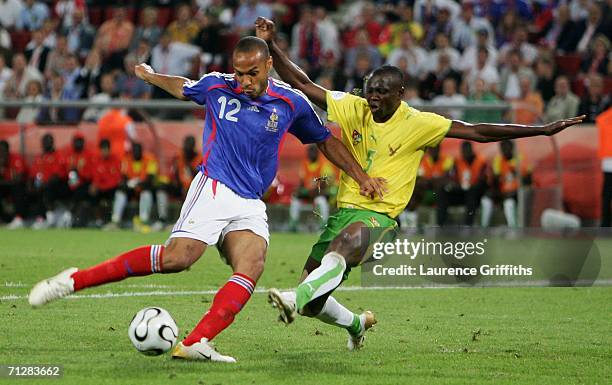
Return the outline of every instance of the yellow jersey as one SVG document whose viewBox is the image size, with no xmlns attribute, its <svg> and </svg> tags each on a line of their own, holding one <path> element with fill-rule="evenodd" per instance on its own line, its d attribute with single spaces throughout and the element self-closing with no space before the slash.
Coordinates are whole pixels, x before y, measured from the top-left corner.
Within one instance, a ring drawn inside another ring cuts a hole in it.
<svg viewBox="0 0 612 385">
<path fill-rule="evenodd" d="M 437 114 L 419 111 L 402 102 L 400 106 L 389 120 L 383 123 L 375 123 L 366 99 L 351 94 L 337 91 L 328 91 L 326 96 L 328 119 L 340 125 L 342 134 L 342 141 L 367 174 L 373 177 L 386 178 L 388 191 L 382 200 L 378 197 L 373 199 L 360 195 L 359 185 L 345 173 L 341 174 L 337 199 L 339 208 L 356 208 L 370 210 L 388 215 L 393 218 L 400 214 L 410 200 L 414 187 L 420 162 L 426 148 L 437 146 L 450 129 L 451 121 Z"/>
</svg>

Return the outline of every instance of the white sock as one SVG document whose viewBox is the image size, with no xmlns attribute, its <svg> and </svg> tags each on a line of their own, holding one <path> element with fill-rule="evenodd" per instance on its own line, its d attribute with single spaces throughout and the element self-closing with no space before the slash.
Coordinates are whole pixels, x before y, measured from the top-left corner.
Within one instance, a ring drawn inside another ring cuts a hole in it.
<svg viewBox="0 0 612 385">
<path fill-rule="evenodd" d="M 118 223 L 120 222 L 128 200 L 127 195 L 124 191 L 118 190 L 115 193 L 113 205 L 112 222 L 114 223 Z"/>
<path fill-rule="evenodd" d="M 153 196 L 152 191 L 146 190 L 141 192 L 140 196 L 139 205 L 139 216 L 140 220 L 144 223 L 148 223 L 149 222 L 153 205 Z"/>
<path fill-rule="evenodd" d="M 517 225 L 516 212 L 516 203 L 514 199 L 510 198 L 504 200 L 503 204 L 504 212 L 508 226 L 512 228 L 516 227 Z"/>
<path fill-rule="evenodd" d="M 341 304 L 333 297 L 329 296 L 323 308 L 316 318 L 326 323 L 344 328 L 351 326 L 354 320 L 355 314 L 349 310 Z"/>
<path fill-rule="evenodd" d="M 481 226 L 484 227 L 489 227 L 491 219 L 493 208 L 493 202 L 490 198 L 485 196 L 481 198 Z"/>
</svg>

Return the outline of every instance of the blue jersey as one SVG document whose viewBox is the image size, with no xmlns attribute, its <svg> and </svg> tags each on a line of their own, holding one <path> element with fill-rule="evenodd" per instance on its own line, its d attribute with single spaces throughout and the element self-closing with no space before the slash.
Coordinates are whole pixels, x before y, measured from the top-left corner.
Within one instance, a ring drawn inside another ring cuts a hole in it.
<svg viewBox="0 0 612 385">
<path fill-rule="evenodd" d="M 186 84 L 183 89 L 183 94 L 198 104 L 206 106 L 206 114 L 203 136 L 203 158 L 201 170 L 204 174 L 223 183 L 243 198 L 261 198 L 274 178 L 278 167 L 279 150 L 287 131 L 294 135 L 303 143 L 316 143 L 326 140 L 330 134 L 329 130 L 323 125 L 304 94 L 277 80 L 269 78 L 267 91 L 257 98 L 252 99 L 243 93 L 233 74 L 225 74 L 213 72 L 203 76 L 199 81 Z"/>
</svg>

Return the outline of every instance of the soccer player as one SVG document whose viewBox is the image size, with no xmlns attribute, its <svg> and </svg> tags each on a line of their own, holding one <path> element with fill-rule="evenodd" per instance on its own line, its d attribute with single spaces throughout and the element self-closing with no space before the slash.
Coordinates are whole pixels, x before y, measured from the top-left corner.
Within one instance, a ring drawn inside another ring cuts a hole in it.
<svg viewBox="0 0 612 385">
<path fill-rule="evenodd" d="M 10 152 L 9 143 L 5 140 L 0 140 L 0 198 L 8 197 L 12 200 L 15 210 L 14 217 L 7 227 L 9 229 L 19 229 L 24 227 L 24 220 L 27 207 L 26 198 L 27 165 L 24 159 L 18 154 Z M 0 201 L 0 217 L 2 220 L 5 214 L 3 210 L 4 205 L 1 198 Z"/>
<path fill-rule="evenodd" d="M 99 155 L 95 158 L 92 173 L 92 180 L 89 191 L 91 202 L 95 210 L 96 222 L 103 224 L 103 218 L 107 217 L 102 212 L 102 201 L 110 202 L 114 199 L 116 191 L 122 181 L 121 166 L 121 160 L 111 153 L 111 144 L 109 140 L 104 138 L 99 143 Z"/>
<path fill-rule="evenodd" d="M 376 69 L 369 75 L 365 83 L 365 98 L 341 92 L 327 90 L 312 82 L 304 72 L 290 60 L 275 42 L 275 27 L 272 21 L 259 17 L 255 23 L 257 36 L 267 41 L 279 76 L 304 94 L 320 108 L 327 111 L 329 120 L 337 122 L 342 129 L 343 142 L 360 163 L 366 172 L 386 178 L 388 193 L 383 198 L 368 199 L 359 195 L 358 186 L 345 176 L 341 176 L 337 202 L 340 210 L 329 219 L 325 230 L 313 247 L 304 267 L 301 282 L 295 292 L 281 293 L 273 288 L 269 293 L 269 301 L 280 310 L 280 319 L 287 323 L 295 319 L 295 312 L 347 329 L 349 334 L 348 347 L 351 351 L 362 346 L 364 333 L 376 322 L 373 313 L 353 314 L 330 295 L 346 277 L 351 268 L 360 264 L 365 256 L 363 250 L 369 241 L 362 238 L 362 228 L 396 227 L 395 217 L 404 209 L 412 193 L 420 161 L 426 148 L 437 146 L 445 136 L 482 142 L 541 135 L 552 135 L 572 125 L 580 123 L 584 116 L 559 121 L 543 126 L 530 126 L 487 124 L 472 124 L 448 119 L 436 114 L 418 111 L 401 101 L 404 92 L 402 71 L 392 66 L 383 66 Z"/>
<path fill-rule="evenodd" d="M 158 74 L 149 65 L 141 64 L 136 67 L 136 74 L 145 81 L 163 89 L 178 99 L 194 101 L 207 109 L 203 135 L 203 161 L 199 172 L 192 182 L 178 220 L 166 245 L 143 246 L 84 270 L 71 268 L 50 279 L 41 281 L 30 291 L 29 304 L 39 306 L 82 289 L 135 276 L 183 271 L 197 261 L 208 246 L 219 243 L 223 255 L 233 269 L 233 274 L 215 296 L 211 306 L 197 326 L 172 352 L 174 358 L 235 362 L 234 358 L 219 354 L 208 343 L 233 322 L 234 318 L 247 303 L 262 272 L 269 238 L 265 203 L 259 200 L 276 174 L 280 144 L 288 131 L 305 143 L 317 143 L 320 150 L 335 164 L 356 180 L 362 193 L 371 197 L 384 195 L 384 182 L 370 177 L 363 171 L 344 145 L 323 126 L 305 96 L 282 82 L 269 78 L 272 62 L 267 45 L 263 40 L 253 37 L 243 37 L 233 51 L 234 74 L 209 73 L 196 82 L 183 77 Z"/>
<path fill-rule="evenodd" d="M 494 198 L 498 198 L 502 203 L 507 225 L 512 228 L 518 226 L 516 205 L 519 185 L 531 185 L 531 173 L 530 168 L 526 163 L 521 155 L 515 153 L 515 147 L 513 142 L 509 140 L 500 141 L 500 148 L 501 154 L 497 154 L 493 160 L 492 169 L 492 189 L 491 194 Z M 488 196 L 484 196 L 481 200 L 482 209 L 481 214 L 481 223 L 483 227 L 488 227 L 490 223 L 493 210 L 493 199 Z M 520 184 L 518 179 L 522 179 Z"/>
<path fill-rule="evenodd" d="M 291 198 L 290 207 L 290 221 L 289 226 L 291 231 L 297 231 L 297 226 L 299 221 L 299 217 L 303 201 L 312 203 L 320 216 L 323 225 L 328 221 L 329 215 L 329 205 L 328 198 L 333 192 L 335 181 L 334 171 L 330 164 L 321 155 L 315 145 L 309 145 L 307 151 L 307 158 L 303 160 L 300 171 L 300 185 Z"/>
<path fill-rule="evenodd" d="M 73 136 L 72 142 L 72 146 L 65 154 L 68 171 L 68 185 L 70 192 L 70 198 L 68 203 L 70 210 L 65 212 L 63 220 L 65 227 L 70 227 L 74 224 L 77 227 L 82 227 L 86 225 L 87 221 L 87 206 L 89 199 L 89 192 L 93 168 L 93 155 L 89 150 L 85 148 L 85 139 L 82 133 L 78 132 Z"/>
</svg>

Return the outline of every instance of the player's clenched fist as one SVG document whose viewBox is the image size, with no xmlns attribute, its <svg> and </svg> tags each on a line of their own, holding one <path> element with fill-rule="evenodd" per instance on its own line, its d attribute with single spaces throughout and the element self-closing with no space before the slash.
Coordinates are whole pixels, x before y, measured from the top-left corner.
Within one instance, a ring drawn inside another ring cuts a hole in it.
<svg viewBox="0 0 612 385">
<path fill-rule="evenodd" d="M 147 79 L 147 75 L 155 73 L 155 72 L 152 67 L 147 64 L 143 63 L 142 63 L 135 66 L 135 73 L 137 77 L 145 81 L 149 81 Z"/>
<path fill-rule="evenodd" d="M 255 22 L 256 32 L 256 36 L 268 42 L 272 41 L 275 37 L 275 26 L 274 22 L 266 18 L 262 17 L 258 17 Z"/>
</svg>

